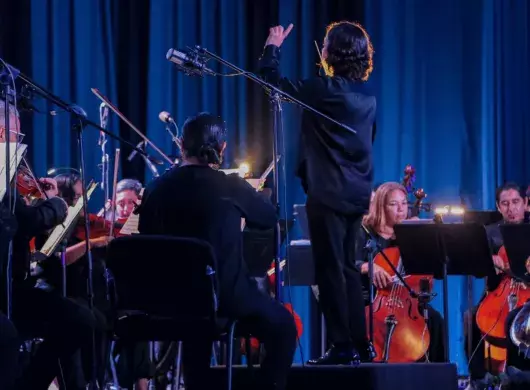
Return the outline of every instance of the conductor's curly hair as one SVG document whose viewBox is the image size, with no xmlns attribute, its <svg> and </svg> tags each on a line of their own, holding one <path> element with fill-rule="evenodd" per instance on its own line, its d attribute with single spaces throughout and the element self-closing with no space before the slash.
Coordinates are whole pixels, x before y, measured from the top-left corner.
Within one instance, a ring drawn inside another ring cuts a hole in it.
<svg viewBox="0 0 530 390">
<path fill-rule="evenodd" d="M 326 29 L 325 46 L 327 52 L 327 56 L 324 60 L 326 67 L 331 75 L 345 77 L 358 81 L 367 81 L 373 69 L 373 58 L 374 50 L 369 36 L 365 29 L 358 23 L 346 21 L 331 23 Z"/>
</svg>

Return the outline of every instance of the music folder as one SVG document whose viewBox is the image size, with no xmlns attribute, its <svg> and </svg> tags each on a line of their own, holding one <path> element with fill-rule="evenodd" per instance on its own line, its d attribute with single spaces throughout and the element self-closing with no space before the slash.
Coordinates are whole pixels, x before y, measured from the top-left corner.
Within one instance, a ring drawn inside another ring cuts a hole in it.
<svg viewBox="0 0 530 390">
<path fill-rule="evenodd" d="M 530 282 L 530 224 L 503 224 L 499 226 L 507 256 L 509 260 L 511 273 L 516 277 L 528 283 Z"/>
<path fill-rule="evenodd" d="M 60 244 L 72 229 L 74 224 L 77 220 L 77 218 L 80 214 L 83 207 L 83 199 L 79 198 L 74 206 L 70 206 L 68 209 L 68 214 L 65 221 L 62 225 L 58 225 L 54 228 L 46 241 L 40 250 L 35 252 L 33 255 L 33 261 L 41 261 L 49 257 L 55 253 Z M 89 199 L 96 188 L 98 183 L 93 182 L 89 184 L 87 191 L 87 198 Z"/>
<path fill-rule="evenodd" d="M 10 181 L 11 183 L 25 154 L 28 145 L 15 143 L 9 143 L 10 151 Z M 7 191 L 5 187 L 6 182 L 5 179 L 6 168 L 5 164 L 6 158 L 6 143 L 0 143 L 0 201 L 2 201 Z"/>
</svg>

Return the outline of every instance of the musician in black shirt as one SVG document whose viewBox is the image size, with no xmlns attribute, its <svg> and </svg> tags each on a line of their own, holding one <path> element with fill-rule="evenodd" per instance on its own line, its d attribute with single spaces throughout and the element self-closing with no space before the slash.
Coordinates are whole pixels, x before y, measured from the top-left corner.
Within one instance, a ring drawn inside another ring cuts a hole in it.
<svg viewBox="0 0 530 390">
<path fill-rule="evenodd" d="M 291 30 L 292 24 L 285 30 L 280 26 L 271 28 L 260 63 L 260 73 L 269 82 L 278 85 L 281 89 L 312 107 L 355 130 L 355 133 L 307 111 L 303 111 L 300 141 L 300 152 L 297 171 L 307 196 L 306 207 L 322 311 L 325 317 L 328 336 L 333 345 L 324 356 L 308 363 L 313 364 L 356 364 L 360 361 L 370 361 L 373 357 L 373 351 L 366 337 L 366 327 L 360 277 L 354 258 L 356 237 L 364 214 L 368 209 L 373 181 L 372 147 L 376 106 L 376 98 L 368 93 L 364 82 L 368 79 L 373 67 L 373 48 L 367 32 L 358 23 L 340 22 L 328 26 L 322 52 L 326 76 L 297 81 L 291 81 L 281 77 L 279 70 L 280 46 Z"/>
<path fill-rule="evenodd" d="M 68 211 L 65 201 L 58 197 L 57 183 L 52 179 L 41 179 L 41 183 L 46 186 L 46 200 L 40 200 L 30 206 L 20 197 L 14 198 L 15 212 L 14 212 L 18 227 L 13 242 L 13 321 L 21 338 L 26 339 L 41 337 L 45 340 L 39 347 L 30 364 L 22 375 L 17 389 L 40 390 L 47 390 L 54 378 L 60 374 L 59 360 L 65 361 L 82 346 L 90 343 L 94 319 L 90 311 L 65 298 L 35 288 L 29 275 L 30 271 L 30 240 L 64 221 Z M 6 142 L 6 138 L 13 142 L 17 142 L 20 126 L 18 113 L 13 106 L 9 106 L 10 118 L 10 129 L 5 129 L 5 101 L 0 100 L 0 142 Z M 7 193 L 4 199 L 4 205 L 11 194 Z"/>
<path fill-rule="evenodd" d="M 296 330 L 293 317 L 281 304 L 259 291 L 255 281 L 251 279 L 242 255 L 241 218 L 245 218 L 247 225 L 254 228 L 269 229 L 274 227 L 277 221 L 276 210 L 268 198 L 253 189 L 251 185 L 237 175 L 227 175 L 211 167 L 220 165 L 225 146 L 226 129 L 223 120 L 208 113 L 202 113 L 188 119 L 184 124 L 181 145 L 184 161 L 181 167 L 174 167 L 152 182 L 145 191 L 140 209 L 139 232 L 143 234 L 156 234 L 198 238 L 211 243 L 216 257 L 217 292 L 219 299 L 219 316 L 236 319 L 254 336 L 262 342 L 266 351 L 266 356 L 262 363 L 260 384 L 263 389 L 284 389 L 296 346 Z M 205 370 L 209 366 L 211 351 L 211 341 L 199 336 L 194 343 L 184 344 L 183 352 L 186 388 L 191 390 L 204 388 Z M 222 210 L 217 206 L 224 205 Z"/>
<path fill-rule="evenodd" d="M 486 232 L 492 253 L 493 263 L 498 267 L 503 268 L 508 265 L 498 256 L 499 249 L 503 246 L 503 239 L 500 230 L 500 225 L 505 224 L 520 224 L 525 222 L 525 210 L 527 206 L 527 199 L 520 186 L 515 183 L 506 183 L 496 190 L 496 205 L 503 218 L 501 222 L 486 226 Z M 476 314 L 481 302 L 478 305 L 465 312 L 465 349 L 469 362 L 469 374 L 472 381 L 470 389 L 475 388 L 473 383 L 478 382 L 485 377 L 486 373 L 484 337 L 477 325 Z M 482 299 L 490 292 L 494 291 L 499 285 L 504 273 L 497 269 L 495 273 L 487 277 L 486 284 L 486 290 Z M 517 360 L 518 350 L 511 342 L 509 337 L 506 338 L 509 365 L 518 365 Z M 508 314 L 506 328 L 508 330 L 519 309 L 515 309 Z M 471 351 L 469 351 L 468 342 L 471 346 Z"/>
</svg>

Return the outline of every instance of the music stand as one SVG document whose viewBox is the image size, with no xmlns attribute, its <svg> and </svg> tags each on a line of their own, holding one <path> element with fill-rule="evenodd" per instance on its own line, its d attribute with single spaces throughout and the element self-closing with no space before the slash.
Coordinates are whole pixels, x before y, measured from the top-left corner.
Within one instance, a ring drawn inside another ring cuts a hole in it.
<svg viewBox="0 0 530 390">
<path fill-rule="evenodd" d="M 530 256 L 530 224 L 505 224 L 500 226 L 500 229 L 507 255 L 509 260 L 511 273 L 517 278 L 527 283 L 530 283 L 530 274 L 526 266 L 527 260 Z"/>
<path fill-rule="evenodd" d="M 396 225 L 394 229 L 403 264 L 407 274 L 416 275 L 433 275 L 435 279 L 443 279 L 444 340 L 445 348 L 445 361 L 449 363 L 448 312 L 448 275 L 485 277 L 490 275 L 494 272 L 491 251 L 484 226 L 472 224 L 434 224 L 430 225 L 409 223 Z"/>
</svg>

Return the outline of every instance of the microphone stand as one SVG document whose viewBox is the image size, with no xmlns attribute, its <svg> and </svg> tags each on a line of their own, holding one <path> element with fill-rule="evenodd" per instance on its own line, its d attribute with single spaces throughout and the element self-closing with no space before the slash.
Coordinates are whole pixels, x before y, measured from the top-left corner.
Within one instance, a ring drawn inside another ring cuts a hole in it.
<svg viewBox="0 0 530 390">
<path fill-rule="evenodd" d="M 107 140 L 105 133 L 100 132 L 99 146 L 101 147 L 102 157 L 101 161 L 102 177 L 101 187 L 104 193 L 104 199 L 103 204 L 104 216 L 106 211 L 105 208 L 107 202 L 110 198 L 109 193 L 109 178 L 108 174 L 109 168 L 109 156 L 106 152 L 106 148 Z M 100 126 L 105 129 L 107 128 L 109 110 L 106 104 L 102 103 L 100 106 Z"/>
<path fill-rule="evenodd" d="M 348 126 L 334 119 L 293 97 L 287 93 L 250 72 L 240 68 L 219 56 L 199 46 L 195 46 L 195 51 L 205 56 L 215 60 L 221 64 L 231 69 L 237 74 L 241 75 L 261 86 L 270 93 L 270 101 L 273 113 L 273 182 L 274 190 L 272 198 L 277 210 L 280 210 L 279 193 L 279 173 L 278 166 L 279 156 L 278 152 L 279 136 L 283 130 L 282 107 L 281 105 L 283 100 L 293 103 L 304 109 L 330 121 L 331 122 L 351 132 L 356 133 L 356 131 Z M 282 287 L 280 260 L 281 234 L 278 222 L 276 226 L 275 238 L 274 259 L 276 279 L 275 292 L 275 298 L 281 302 L 281 285 Z"/>
<path fill-rule="evenodd" d="M 3 61 L 1 61 L 3 66 L 0 75 L 0 82 L 2 86 L 5 99 L 5 130 L 4 134 L 5 140 L 5 185 L 6 191 L 4 196 L 7 196 L 7 204 L 8 212 L 10 216 L 14 215 L 13 204 L 13 194 L 10 190 L 11 187 L 10 172 L 11 155 L 10 146 L 10 98 L 16 99 L 16 91 L 11 88 L 14 84 L 14 80 L 19 76 L 20 72 Z M 6 293 L 7 301 L 6 314 L 9 320 L 12 316 L 12 263 L 13 259 L 12 236 L 11 234 L 7 244 L 8 251 L 7 255 L 6 280 Z"/>
<path fill-rule="evenodd" d="M 20 72 L 18 77 L 26 84 L 26 88 L 67 112 L 71 114 L 72 122 L 72 129 L 76 131 L 77 135 L 79 152 L 80 176 L 82 188 L 83 210 L 85 216 L 88 216 L 88 199 L 86 191 L 85 171 L 86 173 L 83 139 L 83 131 L 85 127 L 90 126 L 99 130 L 110 137 L 130 146 L 135 150 L 142 155 L 146 155 L 145 152 L 137 148 L 122 138 L 109 132 L 105 129 L 93 122 L 87 119 L 87 114 L 82 108 L 74 104 L 69 104 L 37 84 L 29 78 Z M 93 311 L 94 305 L 93 299 L 94 295 L 93 286 L 93 261 L 89 241 L 87 238 L 86 243 L 86 251 L 88 266 L 88 301 L 90 310 Z M 97 366 L 95 342 L 95 334 L 93 328 L 92 337 L 92 377 L 89 389 L 94 390 L 98 389 L 97 380 Z M 85 218 L 85 224 L 84 228 L 86 238 L 90 237 L 89 218 Z M 5 118 L 8 122 L 9 115 Z M 7 147 L 10 144 L 6 143 Z"/>
</svg>

